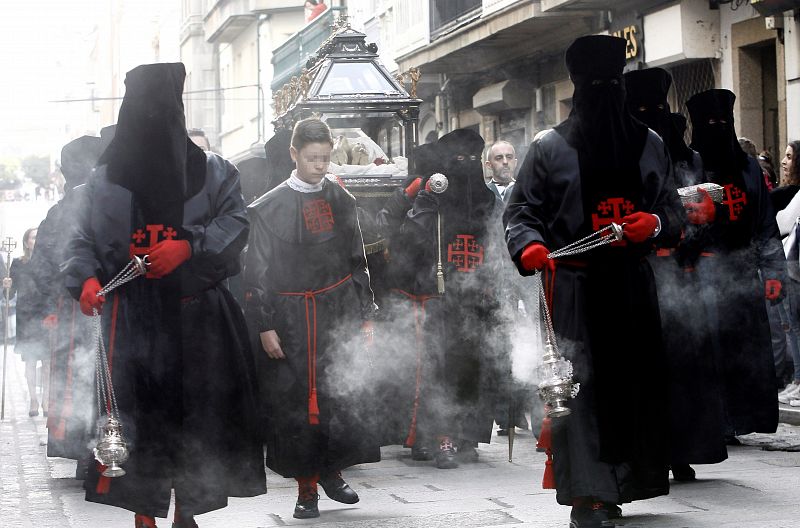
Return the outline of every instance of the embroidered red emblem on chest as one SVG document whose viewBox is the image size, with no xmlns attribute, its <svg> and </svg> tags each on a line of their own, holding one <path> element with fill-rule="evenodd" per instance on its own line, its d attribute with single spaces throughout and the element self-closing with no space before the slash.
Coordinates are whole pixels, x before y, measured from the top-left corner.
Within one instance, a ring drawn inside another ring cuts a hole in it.
<svg viewBox="0 0 800 528">
<path fill-rule="evenodd" d="M 596 231 L 608 226 L 612 223 L 622 224 L 622 218 L 634 212 L 635 208 L 634 204 L 630 201 L 624 198 L 608 198 L 599 202 L 597 206 L 597 213 L 592 213 L 592 222 L 593 230 Z M 611 246 L 624 246 L 628 244 L 625 240 L 612 242 Z"/>
<path fill-rule="evenodd" d="M 144 229 L 138 228 L 131 236 L 132 241 L 129 247 L 129 257 L 137 256 L 142 257 L 148 254 L 155 245 L 164 240 L 171 240 L 176 238 L 178 234 L 173 227 L 160 224 L 147 224 Z M 152 278 L 149 273 L 145 276 Z"/>
<path fill-rule="evenodd" d="M 747 196 L 745 192 L 732 184 L 726 184 L 724 187 L 725 193 L 725 197 L 722 202 L 729 207 L 729 218 L 731 221 L 735 221 L 739 220 L 741 214 L 747 202 Z"/>
<path fill-rule="evenodd" d="M 323 232 L 328 232 L 333 230 L 334 222 L 333 213 L 330 205 L 325 199 L 319 199 L 306 202 L 303 208 L 303 215 L 306 227 L 310 232 L 315 234 Z"/>
<path fill-rule="evenodd" d="M 609 198 L 600 202 L 597 206 L 598 213 L 592 213 L 592 224 L 595 231 L 614 223 L 621 224 L 622 218 L 634 212 L 635 208 L 634 204 L 628 200 L 623 198 Z"/>
<path fill-rule="evenodd" d="M 456 266 L 456 270 L 460 272 L 473 272 L 483 264 L 484 258 L 484 247 L 478 243 L 473 235 L 463 235 L 457 235 L 455 241 L 448 244 L 447 258 L 448 262 L 452 263 Z"/>
</svg>

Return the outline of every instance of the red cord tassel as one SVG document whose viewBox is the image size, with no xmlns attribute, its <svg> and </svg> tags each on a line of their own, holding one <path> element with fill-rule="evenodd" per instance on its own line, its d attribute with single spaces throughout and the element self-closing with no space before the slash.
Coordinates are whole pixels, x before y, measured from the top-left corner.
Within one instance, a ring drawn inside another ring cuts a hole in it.
<svg viewBox="0 0 800 528">
<path fill-rule="evenodd" d="M 105 494 L 109 493 L 110 489 L 110 484 L 111 480 L 110 477 L 103 476 L 102 474 L 108 467 L 97 462 L 96 464 L 97 470 L 100 475 L 96 487 L 96 493 L 101 494 Z"/>
<path fill-rule="evenodd" d="M 552 421 L 550 417 L 545 416 L 545 417 L 542 421 L 542 426 L 537 443 L 537 448 L 544 449 L 548 450 L 552 448 Z"/>
<path fill-rule="evenodd" d="M 554 473 L 553 466 L 553 460 L 551 451 L 548 447 L 546 454 L 547 454 L 547 459 L 545 463 L 545 469 L 543 477 L 542 485 L 542 489 L 556 489 Z"/>
<path fill-rule="evenodd" d="M 319 425 L 319 417 L 320 413 L 317 400 L 317 394 L 316 389 L 312 389 L 309 399 L 309 424 L 314 425 Z"/>
</svg>

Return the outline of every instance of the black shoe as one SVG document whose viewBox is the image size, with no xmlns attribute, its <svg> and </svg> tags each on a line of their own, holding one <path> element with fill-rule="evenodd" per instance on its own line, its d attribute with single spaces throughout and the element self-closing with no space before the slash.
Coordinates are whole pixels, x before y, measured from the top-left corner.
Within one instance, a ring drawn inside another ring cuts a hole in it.
<svg viewBox="0 0 800 528">
<path fill-rule="evenodd" d="M 508 436 L 509 433 L 507 429 L 502 429 L 502 428 L 497 431 L 497 436 Z"/>
<path fill-rule="evenodd" d="M 354 504 L 359 502 L 359 497 L 355 491 L 342 479 L 340 471 L 330 475 L 325 478 L 320 478 L 319 483 L 329 498 L 335 501 L 346 504 Z"/>
<path fill-rule="evenodd" d="M 301 519 L 316 518 L 320 516 L 318 505 L 319 494 L 314 493 L 312 494 L 306 494 L 299 496 L 295 508 L 293 515 L 294 518 Z"/>
<path fill-rule="evenodd" d="M 694 469 L 688 464 L 674 464 L 670 467 L 675 481 L 683 482 L 694 481 L 696 480 L 696 474 Z"/>
<path fill-rule="evenodd" d="M 458 467 L 458 464 L 456 460 L 456 452 L 453 444 L 449 437 L 444 437 L 440 442 L 439 448 L 435 455 L 436 466 L 440 469 L 452 469 Z"/>
<path fill-rule="evenodd" d="M 725 441 L 727 446 L 739 446 L 743 445 L 739 439 L 737 437 L 733 436 L 726 436 Z"/>
<path fill-rule="evenodd" d="M 475 447 L 472 442 L 466 441 L 461 444 L 458 449 L 456 454 L 459 460 L 467 462 L 478 462 L 478 453 Z"/>
<path fill-rule="evenodd" d="M 193 517 L 187 519 L 183 519 L 179 522 L 173 522 L 172 528 L 199 528 Z"/>
<path fill-rule="evenodd" d="M 609 519 L 618 519 L 622 518 L 622 510 L 620 506 L 616 504 L 610 503 L 603 503 L 603 506 L 607 513 Z"/>
<path fill-rule="evenodd" d="M 608 512 L 602 503 L 596 503 L 591 507 L 583 507 L 573 506 L 570 517 L 570 528 L 606 528 L 615 527 L 614 523 L 610 521 Z"/>
<path fill-rule="evenodd" d="M 414 445 L 412 448 L 412 460 L 419 461 L 428 461 L 433 458 L 429 450 L 426 446 L 422 446 Z"/>
</svg>

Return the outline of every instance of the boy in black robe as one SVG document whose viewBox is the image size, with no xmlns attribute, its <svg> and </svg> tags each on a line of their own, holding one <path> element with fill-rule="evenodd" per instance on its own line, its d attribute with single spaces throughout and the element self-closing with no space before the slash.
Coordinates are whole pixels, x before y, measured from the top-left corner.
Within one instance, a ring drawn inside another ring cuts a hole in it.
<svg viewBox="0 0 800 528">
<path fill-rule="evenodd" d="M 225 507 L 229 497 L 255 496 L 266 492 L 262 447 L 253 425 L 257 410 L 253 357 L 245 338 L 247 331 L 242 312 L 223 282 L 240 270 L 239 255 L 247 240 L 248 226 L 237 170 L 220 156 L 204 152 L 188 139 L 182 101 L 185 72 L 183 63 L 142 65 L 130 71 L 115 133 L 86 189 L 84 206 L 80 208 L 76 231 L 68 243 L 64 268 L 66 285 L 85 315 L 100 312 L 116 398 L 130 457 L 123 465 L 127 475 L 111 478 L 102 475 L 103 468 L 93 464 L 85 484 L 87 500 L 133 510 L 137 528 L 154 528 L 156 517 L 167 517 L 173 488 L 176 500 L 174 528 L 196 528 L 194 516 Z M 149 263 L 146 274 L 112 291 L 107 298 L 96 294 L 136 256 L 146 256 Z"/>
<path fill-rule="evenodd" d="M 775 217 L 762 171 L 757 161 L 742 151 L 735 132 L 733 110 L 735 95 L 728 90 L 714 89 L 694 95 L 687 103 L 693 127 L 691 147 L 699 152 L 704 166 L 703 180 L 724 186 L 723 204 L 713 204 L 708 197 L 698 204 L 691 204 L 690 218 L 703 228 L 692 235 L 691 245 L 686 244 L 685 258 L 696 265 L 701 278 L 714 286 L 718 296 L 718 312 L 714 314 L 719 332 L 717 359 L 722 368 L 727 439 L 730 443 L 737 444 L 736 436 L 754 432 L 771 433 L 777 429 L 778 405 L 775 395 L 775 371 L 768 319 L 764 299 L 774 303 L 781 299 L 786 270 L 786 262 Z"/>
<path fill-rule="evenodd" d="M 294 518 L 319 517 L 317 483 L 331 499 L 348 504 L 358 503 L 359 497 L 342 478 L 340 471 L 352 465 L 380 461 L 380 449 L 364 427 L 368 419 L 353 387 L 342 379 L 342 370 L 349 361 L 349 354 L 361 355 L 360 329 L 368 340 L 375 307 L 354 197 L 336 182 L 326 177 L 333 142 L 327 125 L 317 119 L 305 119 L 295 125 L 290 152 L 297 165 L 290 178 L 254 202 L 248 209 L 252 226 L 245 266 L 246 313 L 252 330 L 257 334 L 254 347 L 260 351 L 268 417 L 267 446 L 267 465 L 282 476 L 298 480 L 298 496 Z"/>
<path fill-rule="evenodd" d="M 557 502 L 572 506 L 571 527 L 578 528 L 607 526 L 610 518 L 621 514 L 617 505 L 668 493 L 668 459 L 667 386 L 658 309 L 652 272 L 645 258 L 655 240 L 667 244 L 678 237 L 683 221 L 667 150 L 657 135 L 632 118 L 626 109 L 622 73 L 625 63 L 625 39 L 607 36 L 590 36 L 577 39 L 566 52 L 567 67 L 575 87 L 573 111 L 565 122 L 536 136 L 525 159 L 504 216 L 509 253 L 523 276 L 545 268 L 556 338 L 566 358 L 571 361 L 581 391 L 570 404 L 572 415 L 554 420 L 552 438 Z M 547 254 L 612 223 L 624 224 L 624 240 L 555 262 Z"/>
</svg>

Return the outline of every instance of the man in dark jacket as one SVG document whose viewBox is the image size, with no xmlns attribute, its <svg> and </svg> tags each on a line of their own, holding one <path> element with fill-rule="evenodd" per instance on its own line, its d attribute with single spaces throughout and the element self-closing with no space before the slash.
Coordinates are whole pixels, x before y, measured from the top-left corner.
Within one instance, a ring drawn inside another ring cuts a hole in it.
<svg viewBox="0 0 800 528">
<path fill-rule="evenodd" d="M 167 516 L 172 488 L 176 498 L 175 527 L 195 527 L 194 515 L 225 507 L 230 496 L 253 496 L 266 492 L 262 447 L 252 425 L 257 413 L 253 358 L 245 337 L 247 329 L 240 309 L 222 282 L 239 270 L 239 255 L 247 240 L 248 224 L 236 168 L 215 154 L 205 153 L 187 137 L 181 96 L 186 73 L 183 64 L 141 65 L 126 74 L 126 89 L 114 138 L 101 157 L 95 176 L 87 185 L 84 206 L 79 209 L 76 232 L 69 241 L 65 266 L 66 285 L 86 315 L 99 311 L 123 430 L 131 456 L 123 466 L 128 474 L 112 479 L 101 474 L 102 467 L 92 467 L 85 483 L 87 500 L 117 506 L 135 512 L 136 528 L 156 526 L 154 518 Z M 110 292 L 107 305 L 99 292 L 135 256 L 148 258 L 147 274 Z"/>
<path fill-rule="evenodd" d="M 558 503 L 572 506 L 571 526 L 575 528 L 608 526 L 609 518 L 621 514 L 616 505 L 668 493 L 668 466 L 666 381 L 657 302 L 651 269 L 645 258 L 656 239 L 677 239 L 682 225 L 682 212 L 672 179 L 672 169 L 664 143 L 626 111 L 622 71 L 625 64 L 625 40 L 605 35 L 578 38 L 567 50 L 566 63 L 575 88 L 572 113 L 565 122 L 536 136 L 523 164 L 504 216 L 509 253 L 523 276 L 546 268 L 553 323 L 560 348 L 571 362 L 581 391 L 571 405 L 572 415 L 554 420 L 552 443 Z M 554 262 L 547 254 L 612 223 L 623 224 L 624 239 L 615 244 Z"/>
</svg>

